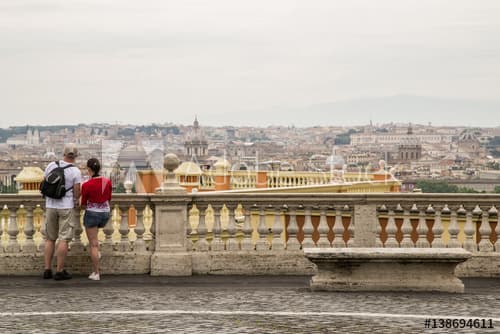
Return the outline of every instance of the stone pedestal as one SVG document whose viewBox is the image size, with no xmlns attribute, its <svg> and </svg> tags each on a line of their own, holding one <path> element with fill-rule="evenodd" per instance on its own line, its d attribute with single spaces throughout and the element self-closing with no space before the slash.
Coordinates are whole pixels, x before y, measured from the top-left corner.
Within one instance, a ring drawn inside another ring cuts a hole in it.
<svg viewBox="0 0 500 334">
<path fill-rule="evenodd" d="M 310 284 L 312 291 L 433 291 L 459 293 L 464 293 L 464 286 L 461 280 L 454 275 L 455 266 L 471 257 L 470 253 L 462 249 L 453 249 L 407 248 L 403 249 L 393 248 L 305 248 L 304 252 L 307 258 L 317 265 L 318 271 L 316 275 L 312 277 Z"/>
<path fill-rule="evenodd" d="M 165 158 L 164 165 L 167 170 L 166 178 L 161 187 L 156 190 L 157 195 L 152 197 L 152 201 L 155 206 L 155 250 L 151 258 L 151 276 L 188 276 L 192 275 L 192 262 L 191 253 L 187 251 L 187 204 L 189 200 L 185 189 L 179 186 L 176 180 L 173 171 L 179 165 L 179 161 L 175 155 L 171 154 L 167 154 Z"/>
<path fill-rule="evenodd" d="M 367 205 L 354 205 L 354 214 L 353 218 L 354 226 L 354 247 L 375 247 L 376 245 L 378 220 L 377 215 L 377 210 L 376 205 L 371 204 Z"/>
<path fill-rule="evenodd" d="M 151 258 L 151 276 L 192 276 L 192 261 L 191 254 L 187 252 L 155 252 Z"/>
</svg>

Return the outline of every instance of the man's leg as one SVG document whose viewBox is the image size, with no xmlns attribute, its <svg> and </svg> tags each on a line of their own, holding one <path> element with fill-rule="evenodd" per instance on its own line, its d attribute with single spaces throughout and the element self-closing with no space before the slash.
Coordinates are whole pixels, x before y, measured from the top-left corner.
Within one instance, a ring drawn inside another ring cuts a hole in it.
<svg viewBox="0 0 500 334">
<path fill-rule="evenodd" d="M 68 250 L 68 242 L 65 240 L 59 240 L 58 246 L 57 249 L 57 267 L 56 272 L 61 272 L 64 268 L 64 264 L 65 260 Z"/>
<path fill-rule="evenodd" d="M 44 260 L 45 270 L 48 270 L 52 268 L 52 262 L 54 254 L 55 246 L 55 240 L 57 239 L 58 229 L 58 218 L 57 211 L 52 208 L 46 208 L 46 219 L 42 228 L 42 233 L 45 237 Z"/>
<path fill-rule="evenodd" d="M 59 240 L 56 253 L 57 255 L 57 267 L 56 272 L 63 272 L 65 260 L 68 252 L 68 243 L 73 237 L 73 231 L 74 231 L 72 219 L 73 219 L 73 209 L 58 209 L 59 221 Z"/>
<path fill-rule="evenodd" d="M 54 253 L 55 245 L 55 241 L 47 239 L 45 241 L 44 255 L 45 265 L 45 270 L 51 269 L 52 267 L 52 261 Z"/>
</svg>

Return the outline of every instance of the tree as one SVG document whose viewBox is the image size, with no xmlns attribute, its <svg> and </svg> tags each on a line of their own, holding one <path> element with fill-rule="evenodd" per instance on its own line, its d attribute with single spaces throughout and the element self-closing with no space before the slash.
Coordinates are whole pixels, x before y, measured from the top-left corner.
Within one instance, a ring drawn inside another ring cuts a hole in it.
<svg viewBox="0 0 500 334">
<path fill-rule="evenodd" d="M 451 185 L 445 181 L 420 180 L 416 182 L 416 187 L 421 189 L 423 193 L 479 193 L 475 190 L 470 188 L 463 187 L 459 187 L 455 185 Z"/>
<path fill-rule="evenodd" d="M 357 133 L 357 131 L 353 129 L 349 129 L 347 132 L 336 135 L 334 142 L 335 145 L 349 145 L 351 141 L 351 137 L 350 136 L 355 133 Z"/>
<path fill-rule="evenodd" d="M 17 188 L 15 184 L 7 185 L 4 184 L 0 182 L 0 193 L 17 193 Z"/>
<path fill-rule="evenodd" d="M 116 185 L 113 190 L 113 192 L 118 193 L 125 193 L 125 188 L 123 183 L 121 182 L 117 184 Z"/>
<path fill-rule="evenodd" d="M 486 164 L 486 165 L 489 169 L 496 170 L 500 170 L 500 164 L 498 162 L 494 161 L 488 161 Z"/>
</svg>

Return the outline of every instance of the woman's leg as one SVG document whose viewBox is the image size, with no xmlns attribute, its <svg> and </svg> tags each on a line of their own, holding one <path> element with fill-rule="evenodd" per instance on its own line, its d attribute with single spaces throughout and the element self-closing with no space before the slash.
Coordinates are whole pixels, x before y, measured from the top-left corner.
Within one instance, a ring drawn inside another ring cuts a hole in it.
<svg viewBox="0 0 500 334">
<path fill-rule="evenodd" d="M 89 243 L 90 248 L 89 249 L 93 270 L 94 273 L 99 273 L 99 249 L 98 232 L 98 228 L 96 227 L 92 227 L 90 228 L 86 228 L 86 232 Z"/>
</svg>

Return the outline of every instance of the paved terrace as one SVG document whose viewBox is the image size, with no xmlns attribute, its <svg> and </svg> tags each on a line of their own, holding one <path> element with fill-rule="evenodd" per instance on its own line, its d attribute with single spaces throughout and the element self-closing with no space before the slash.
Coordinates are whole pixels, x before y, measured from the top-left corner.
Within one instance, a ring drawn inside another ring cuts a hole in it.
<svg viewBox="0 0 500 334">
<path fill-rule="evenodd" d="M 308 276 L 221 276 L 153 277 L 145 275 L 122 275 L 117 276 L 103 276 L 100 282 L 89 281 L 85 276 L 78 276 L 68 281 L 43 280 L 37 277 L 0 276 L 0 333 L 7 333 L 359 333 L 500 333 L 500 279 L 465 279 L 465 294 L 429 293 L 311 293 L 308 288 Z M 453 329 L 425 328 L 425 319 L 477 319 L 492 319 L 493 329 Z"/>
</svg>

